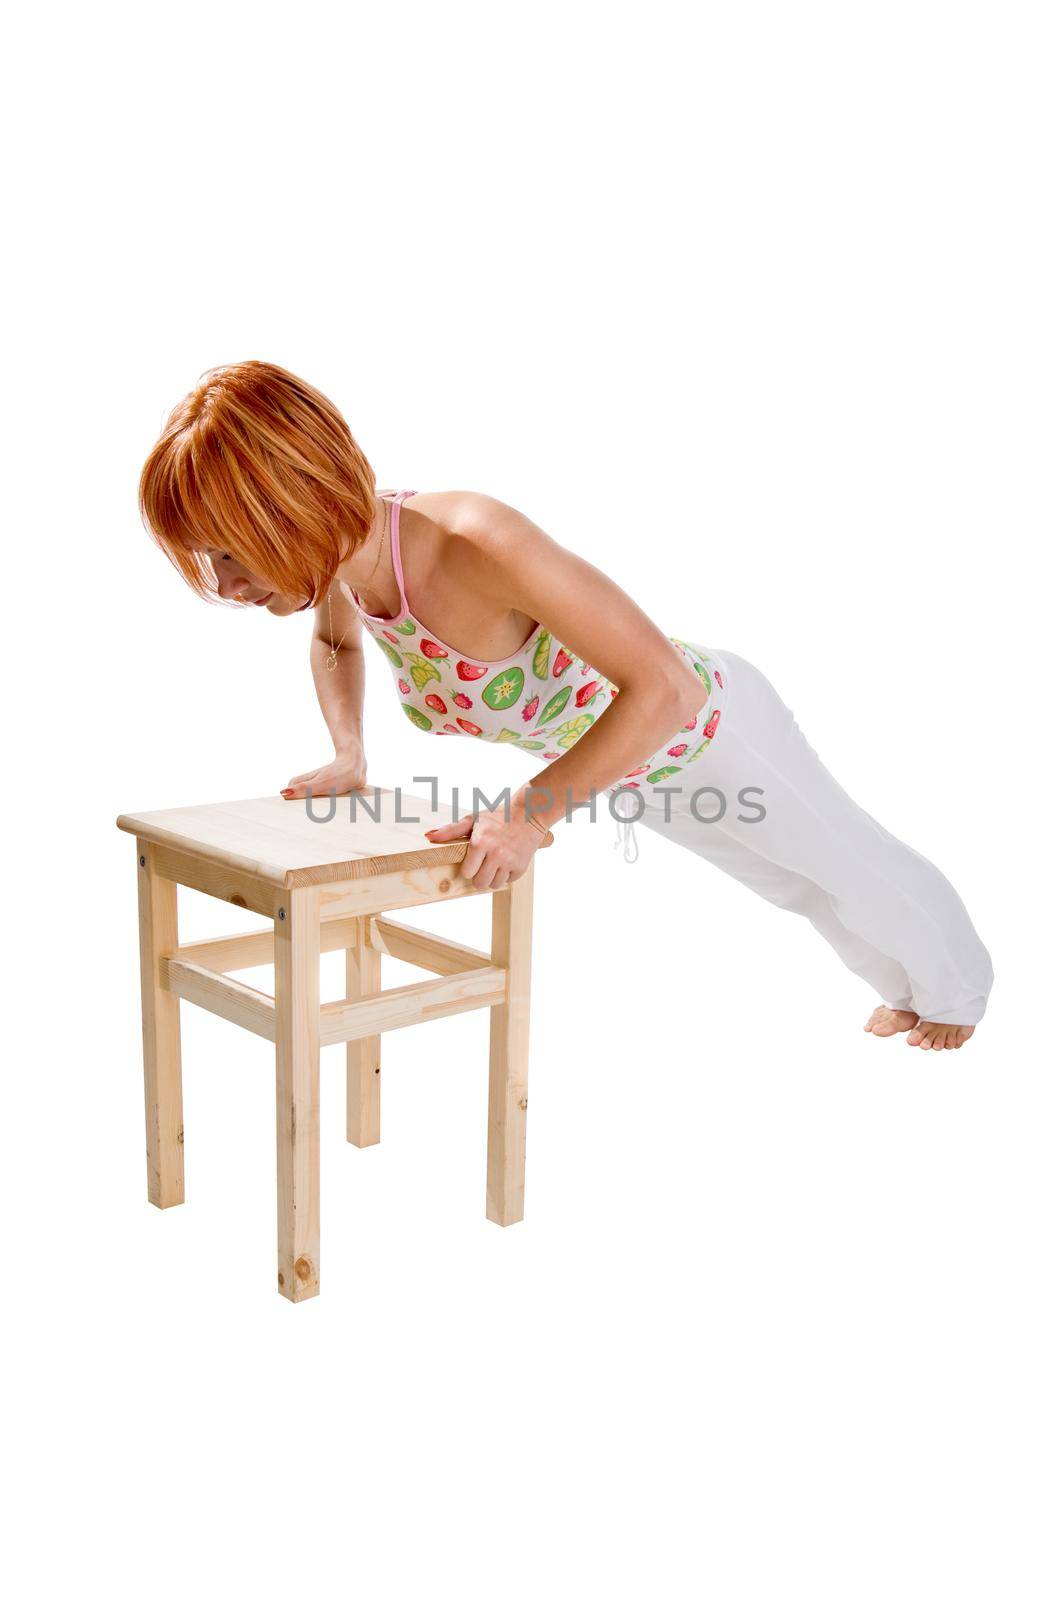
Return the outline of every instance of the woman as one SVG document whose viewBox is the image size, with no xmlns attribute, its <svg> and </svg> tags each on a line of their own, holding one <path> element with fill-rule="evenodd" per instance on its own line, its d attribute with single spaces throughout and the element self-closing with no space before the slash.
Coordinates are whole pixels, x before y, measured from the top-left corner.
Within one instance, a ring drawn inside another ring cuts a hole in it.
<svg viewBox="0 0 1063 1600">
<path fill-rule="evenodd" d="M 883 998 L 864 1028 L 880 1037 L 902 1032 L 921 1049 L 959 1049 L 982 1017 L 993 976 L 990 961 L 955 890 L 932 864 L 881 828 L 831 779 L 766 677 L 736 654 L 665 636 L 636 603 L 596 567 L 563 548 L 518 511 L 488 496 L 465 492 L 378 494 L 372 470 L 335 405 L 310 385 L 273 364 L 251 361 L 211 370 L 175 409 L 142 471 L 139 506 L 147 527 L 185 579 L 204 597 L 265 608 L 277 617 L 314 609 L 311 664 L 318 700 L 336 751 L 333 761 L 293 778 L 281 793 L 288 799 L 364 788 L 362 629 L 375 639 L 392 667 L 404 713 L 419 730 L 514 745 L 550 763 L 550 783 L 525 783 L 504 806 L 428 831 L 435 843 L 469 837 L 461 872 L 481 888 L 497 888 L 522 875 L 553 822 L 606 792 L 610 809 L 623 790 L 641 822 L 708 859 L 780 907 L 803 915 Z"/>
</svg>

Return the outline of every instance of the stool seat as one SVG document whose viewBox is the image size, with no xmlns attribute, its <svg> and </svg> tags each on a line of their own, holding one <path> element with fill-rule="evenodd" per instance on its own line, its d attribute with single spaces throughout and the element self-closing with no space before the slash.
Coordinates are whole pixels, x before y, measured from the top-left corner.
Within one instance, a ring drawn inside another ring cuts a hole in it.
<svg viewBox="0 0 1063 1600">
<path fill-rule="evenodd" d="M 479 890 L 459 871 L 469 841 L 430 845 L 423 832 L 453 818 L 420 796 L 369 786 L 352 794 L 308 801 L 269 796 L 120 815 L 116 825 L 136 837 L 149 1201 L 164 1209 L 184 1201 L 182 1081 L 179 1000 L 196 1004 L 274 1043 L 276 1057 L 278 1290 L 291 1301 L 311 1298 L 319 1290 L 319 1055 L 322 1044 L 347 1043 L 347 1140 L 362 1148 L 380 1140 L 381 1034 L 481 1006 L 491 1007 L 488 1077 L 487 1216 L 504 1227 L 523 1218 L 534 860 L 519 878 L 499 890 Z M 385 916 L 384 911 L 468 896 L 488 893 L 492 901 L 490 951 L 482 951 Z M 269 920 L 268 929 L 181 945 L 177 925 L 177 885 L 244 907 Z M 340 948 L 346 951 L 346 999 L 320 1004 L 319 953 Z M 388 990 L 380 988 L 382 954 L 421 966 L 436 976 Z M 276 971 L 273 996 L 231 977 L 231 973 L 272 962 Z"/>
<path fill-rule="evenodd" d="M 425 797 L 368 786 L 352 795 L 305 800 L 286 800 L 278 795 L 122 815 L 116 821 L 120 829 L 178 849 L 194 849 L 198 856 L 254 874 L 266 882 L 292 888 L 376 875 L 387 870 L 460 862 L 467 848 L 467 841 L 433 845 L 424 839 L 424 829 L 453 819 L 450 814 L 433 808 Z"/>
</svg>

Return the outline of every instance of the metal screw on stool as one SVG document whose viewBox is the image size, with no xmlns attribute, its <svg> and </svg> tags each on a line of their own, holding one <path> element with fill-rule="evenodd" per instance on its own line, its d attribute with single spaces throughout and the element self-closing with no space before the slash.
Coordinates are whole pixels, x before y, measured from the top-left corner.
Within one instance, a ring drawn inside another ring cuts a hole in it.
<svg viewBox="0 0 1063 1600">
<path fill-rule="evenodd" d="M 142 853 L 139 857 L 139 865 L 143 868 L 146 864 L 146 857 Z"/>
<path fill-rule="evenodd" d="M 278 911 L 278 919 L 283 922 L 286 918 L 286 912 L 284 908 L 280 908 Z"/>
</svg>

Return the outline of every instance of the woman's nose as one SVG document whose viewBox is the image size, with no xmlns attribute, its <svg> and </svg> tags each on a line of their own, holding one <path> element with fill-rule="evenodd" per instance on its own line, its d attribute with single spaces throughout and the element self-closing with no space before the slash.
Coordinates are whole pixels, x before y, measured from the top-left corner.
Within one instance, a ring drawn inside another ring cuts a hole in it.
<svg viewBox="0 0 1063 1600">
<path fill-rule="evenodd" d="M 223 574 L 218 581 L 218 592 L 223 599 L 239 599 L 246 591 L 248 587 L 248 579 L 230 574 Z"/>
</svg>

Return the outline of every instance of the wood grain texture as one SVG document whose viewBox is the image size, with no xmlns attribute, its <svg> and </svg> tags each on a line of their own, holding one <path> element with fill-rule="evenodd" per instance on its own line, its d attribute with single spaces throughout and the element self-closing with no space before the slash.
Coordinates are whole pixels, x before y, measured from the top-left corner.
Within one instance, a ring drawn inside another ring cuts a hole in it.
<svg viewBox="0 0 1063 1600">
<path fill-rule="evenodd" d="M 271 928 L 258 932 L 222 936 L 179 946 L 175 956 L 181 961 L 217 972 L 230 972 L 257 966 L 272 966 L 274 959 L 274 936 Z M 344 949 L 357 942 L 359 919 L 353 917 L 321 922 L 320 936 L 322 953 Z"/>
<path fill-rule="evenodd" d="M 275 1001 L 268 995 L 225 975 L 180 959 L 171 958 L 163 961 L 163 982 L 170 993 L 187 1000 L 271 1042 L 275 1039 Z"/>
<path fill-rule="evenodd" d="M 161 963 L 178 945 L 177 895 L 175 883 L 158 875 L 154 846 L 148 839 L 137 839 L 137 859 L 148 1199 L 162 1209 L 184 1202 L 184 1140 L 180 1016 L 178 996 L 168 991 L 162 981 Z"/>
<path fill-rule="evenodd" d="M 329 799 L 312 801 L 309 811 L 304 801 L 271 796 L 119 815 L 116 826 L 162 845 L 192 853 L 220 867 L 286 889 L 374 877 L 438 864 L 451 865 L 462 861 L 469 845 L 465 839 L 434 846 L 424 839 L 424 829 L 451 820 L 449 809 L 434 811 L 426 797 L 371 786 L 360 793 L 379 814 L 379 820 L 358 804 L 352 816 L 349 796 L 338 796 L 332 817 Z"/>
<path fill-rule="evenodd" d="M 502 1004 L 506 993 L 506 974 L 496 967 L 489 966 L 472 971 L 391 988 L 377 996 L 357 1001 L 333 1001 L 320 1008 L 320 1037 L 322 1045 L 362 1038 L 473 1009 Z"/>
<path fill-rule="evenodd" d="M 271 918 L 277 903 L 277 886 L 237 867 L 193 853 L 192 847 L 181 850 L 169 845 L 156 844 L 154 848 L 158 874 L 163 877 L 207 895 Z"/>
<path fill-rule="evenodd" d="M 349 1041 L 346 1047 L 347 1081 L 347 1140 L 358 1148 L 365 1148 L 379 1143 L 381 1120 L 381 1039 L 378 1031 Z M 358 939 L 347 947 L 345 961 L 347 1001 L 367 999 L 379 994 L 381 987 L 381 954 L 370 938 L 371 916 L 355 919 L 358 930 Z"/>
<path fill-rule="evenodd" d="M 287 889 L 380 877 L 437 865 L 454 866 L 462 862 L 469 846 L 466 838 L 433 846 L 424 837 L 425 829 L 454 820 L 449 807 L 433 808 L 427 796 L 369 785 L 358 794 L 352 811 L 350 794 L 310 802 L 267 796 L 120 815 L 116 820 L 118 828 L 265 884 Z M 546 846 L 553 842 L 552 831 L 544 837 Z"/>
<path fill-rule="evenodd" d="M 276 1051 L 278 1291 L 290 1301 L 303 1301 L 318 1294 L 320 1283 L 320 1172 L 319 1018 L 320 992 L 319 896 L 315 888 L 301 888 L 285 894 L 279 903 L 274 928 L 276 991 Z"/>
<path fill-rule="evenodd" d="M 370 919 L 370 937 L 374 946 L 383 954 L 443 975 L 456 973 L 492 964 L 490 956 L 486 953 L 431 932 L 378 915 Z"/>
<path fill-rule="evenodd" d="M 373 913 L 431 903 L 440 903 L 471 895 L 492 894 L 491 890 L 477 888 L 470 879 L 463 876 L 454 864 L 435 865 L 347 882 L 335 881 L 321 887 L 322 918 L 327 919 Z"/>
<path fill-rule="evenodd" d="M 504 1227 L 523 1219 L 528 1087 L 533 886 L 534 860 L 522 876 L 493 896 L 491 957 L 497 967 L 508 969 L 506 1002 L 491 1011 L 488 1110 L 487 1217 Z"/>
</svg>

